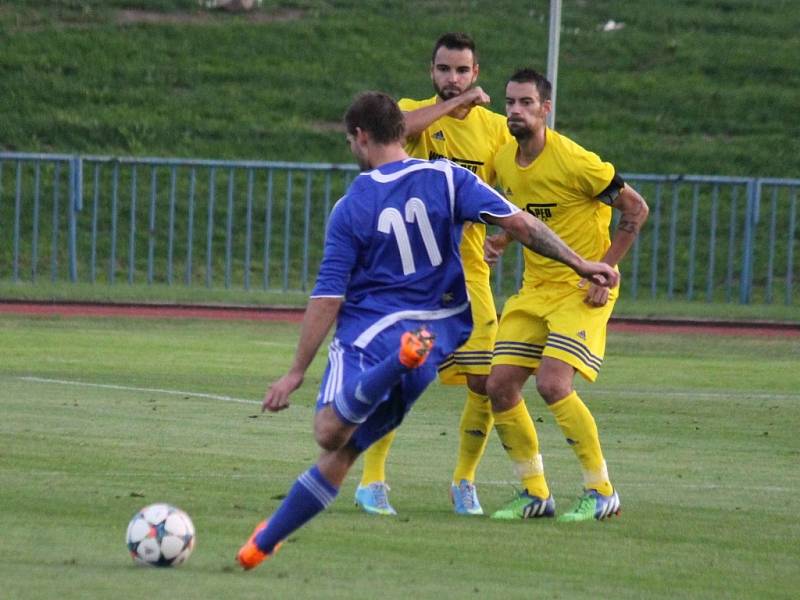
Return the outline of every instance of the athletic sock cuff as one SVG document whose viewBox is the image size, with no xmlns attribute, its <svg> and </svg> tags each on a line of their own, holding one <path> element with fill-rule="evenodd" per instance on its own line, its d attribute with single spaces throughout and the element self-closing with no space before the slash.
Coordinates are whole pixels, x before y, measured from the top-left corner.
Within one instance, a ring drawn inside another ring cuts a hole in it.
<svg viewBox="0 0 800 600">
<path fill-rule="evenodd" d="M 512 408 L 501 412 L 492 411 L 492 415 L 494 416 L 495 422 L 501 424 L 511 422 L 519 416 L 528 412 L 524 399 L 522 397 L 519 403 Z"/>
<path fill-rule="evenodd" d="M 316 465 L 315 465 L 298 477 L 298 482 L 318 501 L 322 508 L 325 508 L 332 503 L 338 494 L 339 489 L 329 483 L 321 473 Z"/>
<path fill-rule="evenodd" d="M 553 414 L 558 418 L 560 414 L 564 412 L 565 409 L 569 408 L 569 405 L 576 400 L 580 400 L 580 399 L 576 391 L 573 390 L 570 394 L 552 404 L 549 404 L 548 407 Z"/>
</svg>

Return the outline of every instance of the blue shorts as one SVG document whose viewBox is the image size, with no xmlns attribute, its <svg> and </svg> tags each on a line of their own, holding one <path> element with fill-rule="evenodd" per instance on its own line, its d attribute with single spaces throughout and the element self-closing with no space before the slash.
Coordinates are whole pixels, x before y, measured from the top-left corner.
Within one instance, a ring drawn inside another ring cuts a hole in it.
<svg viewBox="0 0 800 600">
<path fill-rule="evenodd" d="M 399 426 L 406 414 L 428 386 L 436 378 L 438 365 L 468 338 L 471 326 L 471 315 L 467 314 L 431 322 L 404 320 L 399 322 L 382 332 L 363 347 L 345 343 L 335 337 L 329 348 L 329 360 L 321 382 L 317 403 L 317 411 L 330 404 L 344 422 L 359 424 L 349 443 L 352 447 L 361 452 Z M 378 364 L 388 356 L 398 354 L 400 346 L 400 338 L 404 332 L 415 329 L 424 324 L 436 335 L 436 342 L 427 360 L 421 367 L 405 372 L 396 384 L 390 388 L 381 400 L 374 403 L 363 421 L 355 422 L 346 417 L 351 412 L 347 407 L 359 401 L 353 397 L 345 383 L 358 378 L 360 374 Z"/>
</svg>

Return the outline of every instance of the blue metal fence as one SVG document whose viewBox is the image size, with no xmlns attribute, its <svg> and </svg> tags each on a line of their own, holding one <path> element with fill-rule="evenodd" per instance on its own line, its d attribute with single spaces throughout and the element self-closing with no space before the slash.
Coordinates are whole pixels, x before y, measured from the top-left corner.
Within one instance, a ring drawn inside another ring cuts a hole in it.
<svg viewBox="0 0 800 600">
<path fill-rule="evenodd" d="M 797 196 L 800 180 L 738 177 L 624 174 L 625 179 L 645 196 L 650 207 L 650 217 L 629 254 L 620 266 L 626 295 L 632 298 L 702 299 L 708 302 L 770 303 L 782 301 L 786 305 L 796 304 L 800 298 L 796 275 L 795 240 L 797 236 Z M 506 258 L 503 270 L 512 267 L 516 286 L 520 280 L 521 248 L 513 259 Z M 501 269 L 495 272 L 495 287 L 501 287 L 508 278 Z M 619 216 L 616 212 L 612 229 Z"/>
<path fill-rule="evenodd" d="M 323 235 L 329 211 L 358 171 L 356 165 L 86 156 L 0 152 L 0 279 L 15 281 L 82 281 L 99 284 L 137 283 L 293 291 L 310 289 L 321 257 Z M 651 210 L 649 221 L 621 267 L 626 294 L 633 298 L 702 299 L 711 302 L 772 303 L 796 304 L 800 298 L 796 256 L 798 179 L 625 174 L 625 178 L 647 198 Z M 497 295 L 513 294 L 522 276 L 522 252 L 510 251 L 493 275 Z"/>
</svg>

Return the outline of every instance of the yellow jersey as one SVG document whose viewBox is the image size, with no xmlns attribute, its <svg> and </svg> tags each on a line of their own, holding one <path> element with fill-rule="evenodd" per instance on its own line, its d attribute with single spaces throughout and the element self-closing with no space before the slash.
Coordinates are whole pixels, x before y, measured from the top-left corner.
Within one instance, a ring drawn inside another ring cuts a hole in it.
<svg viewBox="0 0 800 600">
<path fill-rule="evenodd" d="M 610 245 L 609 229 L 612 209 L 596 197 L 608 187 L 615 173 L 614 166 L 566 137 L 548 128 L 546 132 L 546 142 L 543 150 L 530 165 L 521 168 L 516 161 L 518 146 L 516 139 L 502 147 L 494 158 L 499 186 L 508 200 L 542 220 L 574 250 L 588 260 L 601 260 Z M 536 286 L 544 282 L 577 282 L 580 278 L 574 271 L 561 263 L 524 249 L 525 265 L 523 285 Z"/>
<path fill-rule="evenodd" d="M 494 186 L 496 181 L 494 157 L 499 148 L 513 139 L 507 129 L 505 117 L 480 106 L 472 108 L 464 119 L 445 116 L 434 122 L 418 136 L 406 140 L 405 151 L 412 157 L 431 160 L 444 157 L 472 171 L 488 184 Z M 483 243 L 486 235 L 485 225 L 477 223 L 465 227 L 460 247 L 466 280 L 488 280 L 489 268 L 484 259 Z M 405 113 L 435 104 L 437 96 L 423 100 L 401 99 L 398 104 Z"/>
</svg>

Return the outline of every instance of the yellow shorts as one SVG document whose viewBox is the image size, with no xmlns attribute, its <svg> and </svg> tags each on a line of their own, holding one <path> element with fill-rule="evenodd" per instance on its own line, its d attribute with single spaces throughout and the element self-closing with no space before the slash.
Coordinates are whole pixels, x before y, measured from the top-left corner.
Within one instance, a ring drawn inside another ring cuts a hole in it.
<svg viewBox="0 0 800 600">
<path fill-rule="evenodd" d="M 608 301 L 604 307 L 592 307 L 584 303 L 587 289 L 579 288 L 573 282 L 548 283 L 535 287 L 524 287 L 515 295 L 508 299 L 503 309 L 492 359 L 492 365 L 516 365 L 537 370 L 543 356 L 555 358 L 572 366 L 588 381 L 595 382 L 604 357 L 606 338 L 606 327 L 618 295 L 619 288 L 611 290 Z"/>
<path fill-rule="evenodd" d="M 488 278 L 484 281 L 467 281 L 467 287 L 470 298 L 473 321 L 473 330 L 468 340 L 444 361 L 439 367 L 439 378 L 441 383 L 466 385 L 466 374 L 488 375 L 491 368 L 493 347 L 498 327 L 497 313 Z"/>
</svg>

